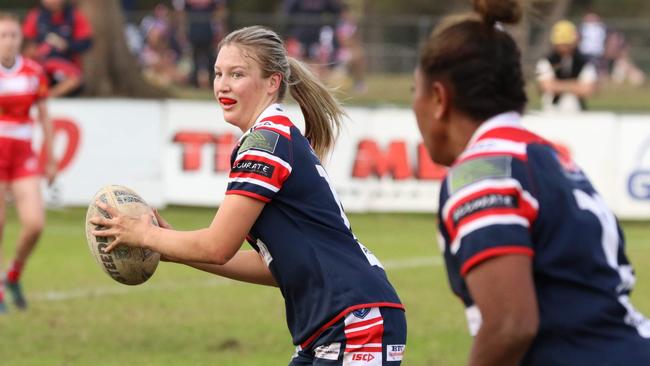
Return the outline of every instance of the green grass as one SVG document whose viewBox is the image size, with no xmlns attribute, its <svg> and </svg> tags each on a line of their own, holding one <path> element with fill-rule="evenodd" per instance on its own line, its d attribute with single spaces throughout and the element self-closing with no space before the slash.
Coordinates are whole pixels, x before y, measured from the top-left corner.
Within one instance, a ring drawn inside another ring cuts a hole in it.
<svg viewBox="0 0 650 366">
<path fill-rule="evenodd" d="M 367 82 L 368 90 L 366 94 L 357 94 L 351 91 L 352 85 L 351 80 L 338 78 L 329 84 L 338 90 L 338 97 L 345 105 L 354 106 L 367 106 L 372 107 L 390 105 L 410 107 L 413 82 L 411 74 L 373 74 L 368 76 Z M 596 111 L 610 111 L 622 113 L 637 112 L 650 112 L 650 84 L 646 83 L 647 85 L 637 88 L 629 86 L 603 85 L 595 95 L 588 100 L 589 109 Z M 177 88 L 172 93 L 178 98 L 206 100 L 213 99 L 212 90 L 200 90 L 188 88 Z M 536 110 L 540 108 L 540 95 L 533 82 L 527 88 L 529 99 L 529 109 Z"/>
<path fill-rule="evenodd" d="M 48 223 L 45 234 L 24 275 L 24 285 L 31 302 L 30 311 L 22 313 L 13 310 L 0 318 L 0 364 L 4 366 L 145 365 L 232 365 L 253 366 L 286 365 L 293 351 L 285 321 L 282 297 L 277 289 L 233 282 L 175 264 L 162 263 L 153 278 L 143 285 L 131 287 L 118 284 L 105 275 L 95 263 L 86 246 L 83 230 L 84 209 L 67 209 L 48 212 Z M 406 306 L 410 329 L 405 366 L 463 365 L 470 344 L 461 303 L 451 294 L 435 241 L 434 219 L 432 215 L 404 214 L 369 214 L 350 217 L 358 237 L 375 252 L 388 268 L 388 273 Z M 626 223 L 629 251 L 639 279 L 633 300 L 640 310 L 650 315 L 650 229 L 646 223 Z M 214 210 L 172 207 L 162 212 L 178 229 L 196 228 L 209 223 Z M 16 215 L 10 211 L 5 238 L 5 257 L 10 256 L 17 233 Z M 409 261 L 415 258 L 430 259 L 419 265 Z"/>
</svg>

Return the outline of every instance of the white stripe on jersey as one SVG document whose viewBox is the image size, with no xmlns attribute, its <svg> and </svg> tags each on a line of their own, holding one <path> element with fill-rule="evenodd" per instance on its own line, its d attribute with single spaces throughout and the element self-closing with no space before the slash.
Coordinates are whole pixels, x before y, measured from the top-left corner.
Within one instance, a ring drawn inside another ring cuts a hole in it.
<svg viewBox="0 0 650 366">
<path fill-rule="evenodd" d="M 277 130 L 285 134 L 290 136 L 291 135 L 290 131 L 290 127 L 285 125 L 275 123 L 269 120 L 265 120 L 255 124 L 253 127 L 255 129 L 261 127 L 268 127 L 268 128 Z"/>
<path fill-rule="evenodd" d="M 503 215 L 495 214 L 494 215 L 486 216 L 475 220 L 461 226 L 456 235 L 450 247 L 451 253 L 455 255 L 460 248 L 462 239 L 467 235 L 479 229 L 494 225 L 520 225 L 527 228 L 529 227 L 529 223 L 527 219 L 521 216 L 513 214 L 507 214 Z"/>
<path fill-rule="evenodd" d="M 0 81 L 0 96 L 19 96 L 33 94 L 38 88 L 39 81 L 38 78 L 32 75 L 18 75 L 14 76 L 4 76 Z"/>
<path fill-rule="evenodd" d="M 0 137 L 4 137 L 19 140 L 31 140 L 33 133 L 33 128 L 31 124 L 19 124 L 12 122 L 4 121 L 0 120 Z"/>
<path fill-rule="evenodd" d="M 367 325 L 354 328 L 350 328 L 346 327 L 344 331 L 345 334 L 352 333 L 368 329 L 374 327 L 378 325 L 382 325 L 384 322 L 382 318 L 379 318 L 379 320 L 373 323 Z"/>
<path fill-rule="evenodd" d="M 352 349 L 356 348 L 373 347 L 381 347 L 384 345 L 381 343 L 366 343 L 368 344 L 358 345 L 350 344 L 346 344 L 346 348 Z"/>
<path fill-rule="evenodd" d="M 270 184 L 254 178 L 234 177 L 235 178 L 230 177 L 228 181 L 229 183 L 234 182 L 245 183 L 249 183 L 257 185 L 272 191 L 274 193 L 279 191 L 279 188 L 274 186 Z"/>
<path fill-rule="evenodd" d="M 502 189 L 515 188 L 521 193 L 521 197 L 531 205 L 537 211 L 539 207 L 538 201 L 528 192 L 523 189 L 519 181 L 512 178 L 502 178 L 500 179 L 488 179 L 482 180 L 464 187 L 460 189 L 450 197 L 444 205 L 442 212 L 443 214 L 443 220 L 446 222 L 450 213 L 451 208 L 455 206 L 460 201 L 471 195 L 487 189 Z"/>
<path fill-rule="evenodd" d="M 459 156 L 458 160 L 463 160 L 473 155 L 487 153 L 498 153 L 520 155 L 526 155 L 527 144 L 523 142 L 517 142 L 505 139 L 493 138 L 488 138 L 479 141 L 469 147 Z"/>
<path fill-rule="evenodd" d="M 368 320 L 377 318 L 378 319 L 382 318 L 380 311 L 378 307 L 371 307 L 369 313 L 362 318 L 360 318 L 354 315 L 354 311 L 347 314 L 344 321 L 345 328 L 353 327 L 355 323 L 364 322 Z"/>
<path fill-rule="evenodd" d="M 257 156 L 267 159 L 271 160 L 278 163 L 287 169 L 291 174 L 292 169 L 291 165 L 277 156 L 258 150 L 254 150 L 250 149 L 252 150 L 247 150 L 241 153 L 236 157 L 235 162 L 236 162 L 248 155 Z"/>
<path fill-rule="evenodd" d="M 470 146 L 474 144 L 476 140 L 489 131 L 497 128 L 501 128 L 505 127 L 518 129 L 525 130 L 521 124 L 521 115 L 516 112 L 506 112 L 493 117 L 486 121 L 482 123 L 479 127 L 474 133 L 471 139 L 467 145 Z"/>
</svg>

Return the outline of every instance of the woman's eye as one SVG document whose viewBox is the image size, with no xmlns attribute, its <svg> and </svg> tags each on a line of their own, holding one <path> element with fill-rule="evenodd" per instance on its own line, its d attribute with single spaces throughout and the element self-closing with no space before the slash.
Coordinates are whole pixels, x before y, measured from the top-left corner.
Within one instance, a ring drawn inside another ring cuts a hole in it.
<svg viewBox="0 0 650 366">
<path fill-rule="evenodd" d="M 232 74 L 232 77 L 235 79 L 237 79 L 243 76 L 241 73 L 237 72 L 236 72 Z"/>
<path fill-rule="evenodd" d="M 215 72 L 215 76 L 216 78 L 220 78 L 222 75 L 222 73 L 220 72 Z"/>
</svg>

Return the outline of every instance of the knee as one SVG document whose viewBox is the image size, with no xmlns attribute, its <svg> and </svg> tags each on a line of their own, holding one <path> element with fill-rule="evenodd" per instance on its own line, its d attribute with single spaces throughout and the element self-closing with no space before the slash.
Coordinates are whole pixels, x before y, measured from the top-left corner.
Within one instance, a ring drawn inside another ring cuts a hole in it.
<svg viewBox="0 0 650 366">
<path fill-rule="evenodd" d="M 45 225 L 45 221 L 43 216 L 36 216 L 38 217 L 33 217 L 25 220 L 22 224 L 23 224 L 23 230 L 29 234 L 29 235 L 38 236 L 42 233 Z"/>
</svg>

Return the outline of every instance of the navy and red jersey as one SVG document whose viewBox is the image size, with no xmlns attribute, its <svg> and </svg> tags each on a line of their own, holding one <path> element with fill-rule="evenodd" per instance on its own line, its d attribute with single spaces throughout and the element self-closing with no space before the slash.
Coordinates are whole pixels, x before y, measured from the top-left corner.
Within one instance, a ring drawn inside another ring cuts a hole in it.
<svg viewBox="0 0 650 366">
<path fill-rule="evenodd" d="M 92 43 L 92 28 L 86 16 L 75 7 L 71 5 L 65 5 L 61 11 L 53 12 L 42 6 L 30 10 L 25 19 L 23 25 L 23 33 L 26 40 L 31 42 L 35 42 L 38 46 L 37 50 L 38 56 L 44 60 L 55 58 L 72 61 L 81 70 L 81 54 L 88 50 Z M 46 41 L 47 38 L 50 33 L 56 34 L 67 42 L 68 48 L 62 51 L 55 48 Z"/>
<path fill-rule="evenodd" d="M 491 258 L 503 255 L 523 255 L 531 257 L 540 317 L 539 331 L 521 365 L 650 365 L 650 322 L 633 308 L 629 298 L 635 280 L 633 270 L 625 254 L 623 235 L 617 220 L 580 168 L 568 157 L 561 154 L 547 141 L 521 127 L 519 114 L 512 112 L 499 115 L 483 123 L 474 134 L 467 147 L 450 169 L 441 187 L 439 225 L 448 275 L 452 289 L 464 303 L 471 333 L 475 335 L 481 324 L 480 311 L 473 302 L 464 278 L 474 267 Z"/>
<path fill-rule="evenodd" d="M 266 202 L 265 207 L 253 226 L 247 239 L 268 265 L 285 299 L 287 322 L 295 344 L 306 348 L 326 329 L 354 310 L 371 307 L 386 307 L 403 308 L 395 290 L 389 282 L 381 264 L 373 254 L 356 239 L 324 169 L 307 140 L 293 124 L 277 103 L 268 107 L 259 117 L 252 128 L 241 138 L 232 155 L 230 176 L 226 194 L 244 195 Z"/>
</svg>

